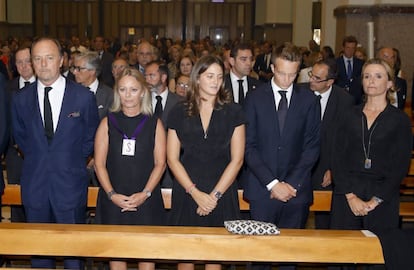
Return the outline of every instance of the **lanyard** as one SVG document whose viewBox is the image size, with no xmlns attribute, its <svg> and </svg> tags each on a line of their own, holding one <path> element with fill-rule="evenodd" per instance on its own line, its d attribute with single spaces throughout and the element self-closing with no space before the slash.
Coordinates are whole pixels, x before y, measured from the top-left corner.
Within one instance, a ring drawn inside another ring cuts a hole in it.
<svg viewBox="0 0 414 270">
<path fill-rule="evenodd" d="M 145 114 L 144 117 L 138 124 L 134 132 L 130 138 L 120 129 L 116 120 L 113 114 L 114 113 L 109 113 L 108 116 L 109 119 L 112 124 L 118 132 L 122 135 L 124 139 L 130 139 L 135 140 L 138 135 L 141 131 L 144 125 L 148 118 Z"/>
</svg>

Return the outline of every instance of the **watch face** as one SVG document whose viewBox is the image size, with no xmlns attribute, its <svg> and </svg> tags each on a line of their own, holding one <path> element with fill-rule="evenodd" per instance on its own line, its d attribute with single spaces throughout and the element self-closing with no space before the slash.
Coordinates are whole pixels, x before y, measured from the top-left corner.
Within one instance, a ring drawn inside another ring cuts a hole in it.
<svg viewBox="0 0 414 270">
<path fill-rule="evenodd" d="M 218 191 L 216 191 L 215 194 L 214 194 L 217 199 L 220 199 L 222 197 L 222 193 Z"/>
</svg>

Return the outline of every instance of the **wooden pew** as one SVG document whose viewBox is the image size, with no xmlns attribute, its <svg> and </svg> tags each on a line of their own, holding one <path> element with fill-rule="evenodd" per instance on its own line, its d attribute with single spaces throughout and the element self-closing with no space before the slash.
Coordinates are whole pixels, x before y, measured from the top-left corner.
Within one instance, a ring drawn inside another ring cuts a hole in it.
<svg viewBox="0 0 414 270">
<path fill-rule="evenodd" d="M 331 192 L 319 191 L 314 191 L 315 202 L 310 208 L 311 211 L 329 211 L 331 202 Z M 20 185 L 6 185 L 6 187 L 2 199 L 3 205 L 21 205 Z M 99 188 L 95 187 L 88 187 L 88 199 L 87 206 L 90 208 L 95 208 L 96 206 L 97 199 Z M 167 209 L 171 209 L 171 189 L 163 188 L 162 191 L 162 195 L 164 203 L 164 207 Z M 243 197 L 243 189 L 238 191 L 239 200 L 239 204 L 240 210 L 249 210 L 249 204 Z"/>
<path fill-rule="evenodd" d="M 328 191 L 314 191 L 314 204 L 310 207 L 310 211 L 330 211 L 331 202 L 332 196 L 332 192 Z M 20 186 L 18 185 L 6 185 L 4 193 L 2 197 L 2 203 L 5 205 L 21 205 Z M 414 202 L 400 202 L 400 215 L 403 217 L 409 217 L 414 218 Z M 95 208 L 98 191 L 99 189 L 96 187 L 89 187 L 88 192 L 88 200 L 87 204 L 89 208 Z M 162 189 L 162 194 L 165 208 L 170 210 L 171 206 L 171 189 Z M 243 199 L 243 191 L 239 189 L 238 193 L 239 199 L 239 204 L 240 210 L 249 210 L 249 203 Z"/>
<path fill-rule="evenodd" d="M 155 226 L 131 226 L 46 224 L 11 223 L 0 223 L 0 254 L 5 255 L 79 256 L 93 258 L 128 258 L 158 260 L 180 260 L 203 261 L 232 262 L 293 262 L 316 263 L 367 263 L 384 264 L 381 245 L 378 238 L 361 231 L 323 230 L 304 230 L 282 229 L 280 235 L 274 236 L 248 236 L 231 234 L 224 228 L 203 227 Z"/>
</svg>

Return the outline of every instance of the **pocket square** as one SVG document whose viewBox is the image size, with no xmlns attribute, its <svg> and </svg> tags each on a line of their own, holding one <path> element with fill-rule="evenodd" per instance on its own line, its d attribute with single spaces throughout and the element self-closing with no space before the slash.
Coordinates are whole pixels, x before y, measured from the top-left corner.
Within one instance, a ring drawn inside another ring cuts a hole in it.
<svg viewBox="0 0 414 270">
<path fill-rule="evenodd" d="M 103 109 L 105 107 L 102 105 L 100 105 L 99 104 L 98 109 Z"/>
<path fill-rule="evenodd" d="M 80 117 L 80 113 L 78 110 L 77 112 L 73 112 L 68 115 L 69 118 L 76 117 Z"/>
</svg>

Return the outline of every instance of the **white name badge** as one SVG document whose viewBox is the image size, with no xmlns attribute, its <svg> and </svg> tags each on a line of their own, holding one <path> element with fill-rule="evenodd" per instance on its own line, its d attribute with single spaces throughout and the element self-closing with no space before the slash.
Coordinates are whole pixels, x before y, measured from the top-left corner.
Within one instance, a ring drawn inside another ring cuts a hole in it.
<svg viewBox="0 0 414 270">
<path fill-rule="evenodd" d="M 127 156 L 134 156 L 135 154 L 135 140 L 131 139 L 123 139 L 122 150 L 122 155 Z"/>
</svg>

